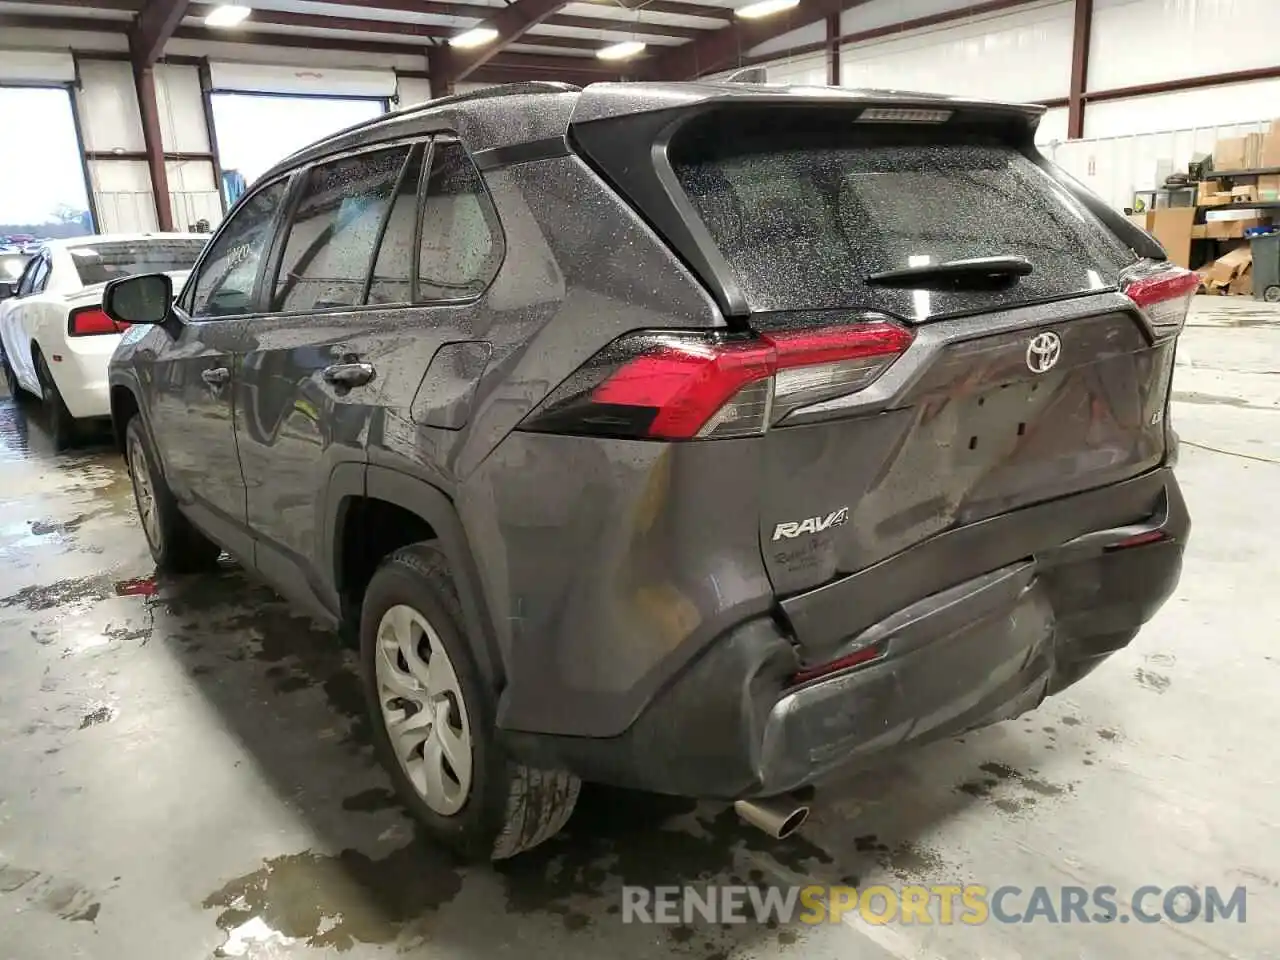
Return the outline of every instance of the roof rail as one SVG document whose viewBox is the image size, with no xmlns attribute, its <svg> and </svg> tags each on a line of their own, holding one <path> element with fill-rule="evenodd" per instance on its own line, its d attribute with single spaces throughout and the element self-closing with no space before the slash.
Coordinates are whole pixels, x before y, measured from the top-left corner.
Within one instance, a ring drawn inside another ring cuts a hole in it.
<svg viewBox="0 0 1280 960">
<path fill-rule="evenodd" d="M 496 85 L 465 93 L 455 94 L 415 104 L 362 121 L 337 131 L 288 155 L 272 167 L 267 173 L 286 166 L 297 157 L 363 129 L 375 126 L 394 118 L 404 117 L 433 108 L 505 96 L 547 93 L 572 93 L 581 92 L 582 88 L 572 84 L 553 81 L 523 81 Z"/>
<path fill-rule="evenodd" d="M 572 93 L 581 92 L 582 88 L 576 85 L 555 81 L 522 81 L 489 86 L 466 93 L 454 94 L 424 102 L 405 109 L 414 111 L 448 105 L 505 96 L 523 95 L 543 93 Z"/>
<path fill-rule="evenodd" d="M 719 82 L 730 83 L 759 84 L 767 83 L 767 69 L 762 66 L 741 68 L 722 78 Z"/>
</svg>

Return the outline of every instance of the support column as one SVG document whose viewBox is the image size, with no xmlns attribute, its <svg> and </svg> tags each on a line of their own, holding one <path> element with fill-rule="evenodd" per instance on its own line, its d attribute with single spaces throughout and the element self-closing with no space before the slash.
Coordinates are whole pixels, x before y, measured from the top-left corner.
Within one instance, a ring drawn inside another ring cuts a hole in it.
<svg viewBox="0 0 1280 960">
<path fill-rule="evenodd" d="M 427 54 L 429 88 L 432 99 L 436 99 L 447 96 L 453 93 L 454 85 L 451 67 L 451 59 L 449 50 L 447 46 L 437 45 L 428 49 Z"/>
<path fill-rule="evenodd" d="M 1068 139 L 1079 139 L 1083 137 L 1084 127 L 1085 96 L 1087 89 L 1093 13 L 1093 0 L 1075 0 L 1071 74 L 1068 101 Z"/>
<path fill-rule="evenodd" d="M 828 72 L 828 85 L 836 87 L 841 85 L 840 68 L 840 15 L 837 13 L 826 16 L 826 49 Z"/>
<path fill-rule="evenodd" d="M 152 185 L 158 228 L 162 231 L 172 231 L 174 227 L 160 123 L 153 67 L 148 66 L 134 71 L 136 89 L 142 125 L 146 158 Z"/>
</svg>

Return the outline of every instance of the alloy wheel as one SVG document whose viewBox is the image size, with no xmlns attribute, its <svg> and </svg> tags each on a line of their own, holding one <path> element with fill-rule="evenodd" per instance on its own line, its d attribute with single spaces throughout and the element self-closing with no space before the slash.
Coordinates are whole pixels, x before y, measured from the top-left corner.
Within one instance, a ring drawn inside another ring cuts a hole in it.
<svg viewBox="0 0 1280 960">
<path fill-rule="evenodd" d="M 376 639 L 375 671 L 382 716 L 396 757 L 410 782 L 432 811 L 442 816 L 454 815 L 466 804 L 472 780 L 472 743 L 469 720 L 456 670 L 437 632 L 420 612 L 402 603 L 387 610 L 379 623 Z"/>
<path fill-rule="evenodd" d="M 128 466 L 136 502 L 145 535 L 153 549 L 158 550 L 163 547 L 158 507 L 145 453 L 139 438 L 131 435 L 128 446 Z"/>
</svg>

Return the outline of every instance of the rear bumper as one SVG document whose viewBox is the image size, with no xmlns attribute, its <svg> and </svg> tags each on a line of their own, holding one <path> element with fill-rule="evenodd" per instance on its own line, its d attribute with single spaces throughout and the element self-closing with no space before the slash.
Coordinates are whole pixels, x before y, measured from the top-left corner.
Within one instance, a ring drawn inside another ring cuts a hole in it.
<svg viewBox="0 0 1280 960">
<path fill-rule="evenodd" d="M 906 605 L 858 633 L 844 651 L 874 642 L 884 653 L 878 660 L 788 690 L 787 682 L 798 666 L 793 646 L 775 618 L 756 618 L 728 631 L 658 694 L 624 734 L 609 739 L 521 733 L 504 734 L 511 750 L 529 762 L 568 767 L 585 779 L 665 793 L 726 799 L 777 794 L 808 785 L 837 770 L 870 763 L 888 752 L 1015 716 L 1084 676 L 1106 657 L 1126 645 L 1176 588 L 1190 520 L 1172 471 L 1161 470 L 1137 479 L 1156 487 L 1160 505 L 1155 516 L 1124 526 L 1094 530 Z M 1016 512 L 1026 524 L 1043 522 L 1076 497 Z M 1117 549 L 1130 536 L 1158 533 L 1163 539 Z M 849 602 L 857 602 L 860 574 L 843 582 Z M 839 601 L 827 589 L 824 605 Z"/>
<path fill-rule="evenodd" d="M 50 351 L 49 368 L 69 413 L 77 419 L 110 417 L 108 367 L 114 348 L 120 338 L 115 333 L 97 336 L 68 339 L 64 347 Z M 59 360 L 52 360 L 52 356 L 58 356 Z"/>
</svg>

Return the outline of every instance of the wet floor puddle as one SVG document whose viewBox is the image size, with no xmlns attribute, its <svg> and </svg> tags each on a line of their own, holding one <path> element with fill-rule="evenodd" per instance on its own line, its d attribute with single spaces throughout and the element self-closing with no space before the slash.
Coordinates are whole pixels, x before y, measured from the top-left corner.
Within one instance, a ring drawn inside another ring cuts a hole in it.
<svg viewBox="0 0 1280 960">
<path fill-rule="evenodd" d="M 420 836 L 390 854 L 375 858 L 350 848 L 330 857 L 312 851 L 272 858 L 252 873 L 228 882 L 203 900 L 226 937 L 219 956 L 251 954 L 257 944 L 301 945 L 344 951 L 357 944 L 398 944 L 402 949 L 431 936 L 432 917 L 459 895 L 470 872 L 490 871 L 501 883 L 506 906 L 493 905 L 497 938 L 517 936 L 521 917 L 544 916 L 570 933 L 617 922 L 623 882 L 645 886 L 718 883 L 757 884 L 768 882 L 765 872 L 750 865 L 758 857 L 773 858 L 784 871 L 827 877 L 825 882 L 849 882 L 826 852 L 799 836 L 780 845 L 743 825 L 729 809 L 697 814 L 693 802 L 586 786 L 578 810 L 563 834 L 515 859 L 491 865 L 464 867 Z M 794 938 L 794 932 L 683 927 L 666 930 L 672 953 L 709 957 L 726 953 L 735 940 L 748 937 Z M 386 789 L 371 789 L 354 795 L 342 803 L 349 816 L 364 812 L 405 828 L 409 822 Z"/>
</svg>

